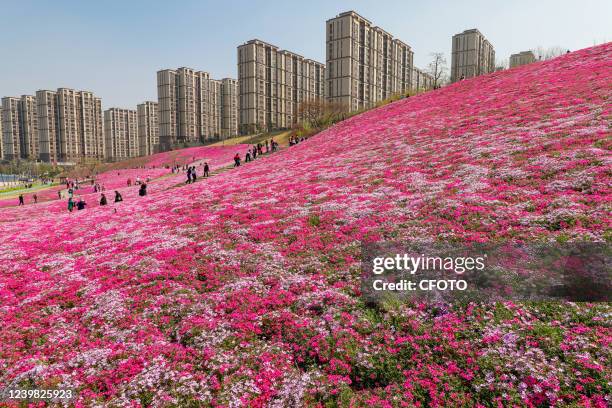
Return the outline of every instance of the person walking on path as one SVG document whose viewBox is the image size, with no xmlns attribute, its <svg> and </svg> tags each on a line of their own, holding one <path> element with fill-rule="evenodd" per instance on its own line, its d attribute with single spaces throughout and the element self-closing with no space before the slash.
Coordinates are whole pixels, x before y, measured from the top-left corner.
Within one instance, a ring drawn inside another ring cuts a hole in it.
<svg viewBox="0 0 612 408">
<path fill-rule="evenodd" d="M 61 190 L 58 190 L 58 197 L 61 201 L 62 197 L 62 193 Z"/>
<path fill-rule="evenodd" d="M 23 194 L 20 194 L 18 198 L 19 200 L 19 206 L 23 206 L 24 204 L 24 199 Z"/>
<path fill-rule="evenodd" d="M 251 157 L 250 150 L 248 150 L 245 156 L 245 163 L 251 161 Z"/>
<path fill-rule="evenodd" d="M 195 183 L 197 179 L 197 175 L 196 168 L 194 165 L 192 168 L 192 182 Z"/>
<path fill-rule="evenodd" d="M 115 197 L 114 201 L 115 203 L 120 202 L 124 201 L 123 200 L 122 196 L 121 195 L 118 191 L 115 191 Z"/>
<path fill-rule="evenodd" d="M 143 184 L 141 184 L 139 191 L 139 196 L 146 196 L 147 194 L 147 186 L 144 182 Z"/>
<path fill-rule="evenodd" d="M 234 155 L 234 162 L 235 160 L 234 167 L 236 167 L 240 166 L 240 157 L 239 153 L 236 153 L 235 157 Z"/>
<path fill-rule="evenodd" d="M 187 179 L 186 183 L 189 184 L 192 182 L 192 176 L 191 167 L 189 167 L 187 171 Z"/>
<path fill-rule="evenodd" d="M 33 193 L 33 200 L 35 204 L 37 203 L 37 199 L 38 199 L 36 192 L 34 195 Z"/>
<path fill-rule="evenodd" d="M 209 166 L 207 162 L 205 162 L 204 165 L 204 177 L 209 177 Z"/>
<path fill-rule="evenodd" d="M 100 206 L 106 206 L 107 204 L 107 199 L 105 195 L 106 194 L 102 194 L 100 200 Z"/>
<path fill-rule="evenodd" d="M 74 206 L 74 202 L 72 197 L 70 197 L 68 201 L 68 211 L 71 212 L 73 211 Z"/>
</svg>

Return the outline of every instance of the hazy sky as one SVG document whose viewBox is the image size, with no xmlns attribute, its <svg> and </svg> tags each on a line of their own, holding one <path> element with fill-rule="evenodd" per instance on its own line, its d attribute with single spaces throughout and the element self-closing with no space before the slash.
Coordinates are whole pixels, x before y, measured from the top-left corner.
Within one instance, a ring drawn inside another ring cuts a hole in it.
<svg viewBox="0 0 612 408">
<path fill-rule="evenodd" d="M 252 38 L 257 38 L 325 63 L 325 21 L 343 11 L 354 10 L 411 46 L 415 53 L 415 66 L 425 68 L 433 51 L 444 51 L 450 64 L 451 35 L 476 26 L 494 45 L 497 59 L 507 59 L 511 53 L 541 46 L 557 46 L 573 50 L 612 40 L 612 0 L 534 0 L 392 1 L 380 0 L 358 1 L 322 0 L 293 1 L 285 0 L 206 1 L 184 0 L 149 1 L 111 0 L 56 0 L 50 1 L 0 0 L 0 96 L 31 94 L 37 90 L 64 87 L 90 90 L 102 98 L 104 109 L 114 106 L 135 108 L 136 104 L 146 100 L 156 100 L 156 71 L 163 68 L 190 67 L 210 72 L 214 78 L 236 77 L 236 46 Z"/>
</svg>

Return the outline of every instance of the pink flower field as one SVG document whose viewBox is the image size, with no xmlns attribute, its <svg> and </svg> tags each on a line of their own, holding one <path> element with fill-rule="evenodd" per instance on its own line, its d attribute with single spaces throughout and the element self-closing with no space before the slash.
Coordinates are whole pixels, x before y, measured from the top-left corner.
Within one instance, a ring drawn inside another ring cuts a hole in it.
<svg viewBox="0 0 612 408">
<path fill-rule="evenodd" d="M 70 387 L 78 393 L 74 406 L 140 407 L 249 406 L 258 407 L 569 406 L 606 407 L 611 406 L 610 305 L 606 303 L 503 303 L 444 308 L 418 304 L 387 304 L 375 309 L 360 299 L 360 242 L 412 239 L 446 241 L 610 241 L 612 42 L 553 59 L 457 83 L 354 116 L 304 142 L 192 185 L 179 185 L 185 175 L 161 178 L 151 183 L 149 196 L 137 197 L 133 186 L 123 203 L 67 213 L 63 201 L 3 210 L 0 218 L 0 386 Z M 169 158 L 162 155 L 148 163 L 159 167 Z M 194 155 L 182 153 L 188 163 Z"/>
<path fill-rule="evenodd" d="M 125 162 L 119 163 L 120 168 L 107 171 L 96 176 L 96 181 L 108 190 L 126 186 L 128 177 L 134 182 L 138 176 L 143 180 L 147 178 L 156 179 L 172 172 L 165 166 L 182 165 L 190 163 L 200 164 L 207 161 L 211 170 L 233 163 L 233 154 L 240 153 L 243 157 L 250 146 L 240 144 L 232 146 L 201 146 L 160 153 L 143 158 L 138 158 Z M 48 188 L 37 192 L 39 202 L 58 199 L 57 191 L 65 189 L 65 184 Z M 18 202 L 16 197 L 0 199 L 0 208 L 16 206 Z M 27 204 L 33 202 L 33 193 L 28 193 L 23 196 Z M 82 185 L 86 188 L 87 192 L 93 192 L 93 187 L 85 184 Z M 130 161 L 140 165 L 138 168 L 130 168 Z M 122 163 L 128 167 L 123 168 Z M 80 193 L 85 193 L 82 189 Z"/>
<path fill-rule="evenodd" d="M 48 188 L 42 189 L 36 192 L 38 198 L 38 202 L 48 201 L 59 198 L 57 194 L 59 190 L 62 190 L 66 186 L 56 185 Z M 18 206 L 18 200 L 17 195 L 13 197 L 8 197 L 0 198 L 0 208 Z M 33 193 L 24 193 L 24 200 L 26 204 L 33 203 Z"/>
<path fill-rule="evenodd" d="M 148 189 L 149 193 L 172 188 L 186 181 L 185 173 L 173 174 L 169 168 L 151 166 L 139 168 L 123 168 L 109 171 L 99 174 L 95 177 L 96 182 L 105 187 L 105 193 L 109 202 L 113 199 L 115 190 L 120 192 L 123 197 L 136 199 L 139 187 L 134 184 L 138 176 L 143 182 L 149 177 Z M 0 223 L 19 219 L 30 220 L 34 217 L 39 217 L 44 214 L 55 214 L 66 211 L 68 201 L 64 185 L 54 187 L 38 192 L 39 204 L 32 206 L 32 194 L 25 195 L 26 206 L 22 207 L 17 207 L 18 201 L 16 197 L 0 200 L 0 207 L 8 207 L 0 215 Z M 243 156 L 249 146 L 244 145 L 221 147 L 202 147 L 186 149 L 191 151 L 188 156 L 194 158 L 198 173 L 202 175 L 203 170 L 202 165 L 205 160 L 209 165 L 211 173 L 233 163 L 233 157 L 237 152 Z M 80 188 L 74 192 L 75 201 L 81 198 L 87 202 L 89 207 L 98 206 L 100 196 L 100 192 L 94 192 L 93 186 L 89 183 L 82 183 Z M 163 158 L 159 161 L 165 166 L 168 157 L 181 157 L 181 150 L 152 155 L 153 158 Z M 64 200 L 59 200 L 57 194 L 58 190 L 64 190 Z M 132 187 L 126 186 L 129 178 L 132 182 Z M 128 212 L 131 208 L 125 208 Z M 184 158 L 188 155 L 183 153 Z"/>
<path fill-rule="evenodd" d="M 227 152 L 229 151 L 238 152 L 244 155 L 249 146 L 245 145 L 237 145 L 233 146 L 203 146 L 187 148 L 173 151 L 160 153 L 149 156 L 149 158 L 146 162 L 146 167 L 157 167 L 179 165 L 191 163 L 198 161 L 212 161 L 219 157 L 227 157 Z M 232 162 L 232 155 L 229 161 Z"/>
</svg>

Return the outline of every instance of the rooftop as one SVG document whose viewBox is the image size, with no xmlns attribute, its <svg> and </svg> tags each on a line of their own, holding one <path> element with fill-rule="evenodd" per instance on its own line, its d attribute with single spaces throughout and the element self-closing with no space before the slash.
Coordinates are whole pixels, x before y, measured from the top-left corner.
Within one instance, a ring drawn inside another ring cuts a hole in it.
<svg viewBox="0 0 612 408">
<path fill-rule="evenodd" d="M 335 17 L 328 20 L 326 21 L 329 21 L 339 18 L 352 15 L 360 19 L 369 24 L 371 24 L 371 22 L 367 19 L 362 16 L 356 12 L 352 10 L 348 10 L 350 11 L 343 12 L 339 14 Z"/>
</svg>

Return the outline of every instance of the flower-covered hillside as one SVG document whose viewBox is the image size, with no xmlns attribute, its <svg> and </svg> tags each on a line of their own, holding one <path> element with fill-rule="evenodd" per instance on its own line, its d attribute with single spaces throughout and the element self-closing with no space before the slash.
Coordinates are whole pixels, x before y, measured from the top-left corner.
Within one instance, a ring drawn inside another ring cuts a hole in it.
<svg viewBox="0 0 612 408">
<path fill-rule="evenodd" d="M 226 156 L 228 151 L 234 151 L 244 155 L 249 146 L 244 144 L 240 144 L 232 146 L 198 146 L 154 154 L 144 159 L 147 167 L 157 167 L 164 166 L 183 165 L 200 161 L 214 160 L 218 157 L 222 156 Z"/>
<path fill-rule="evenodd" d="M 72 214 L 46 213 L 30 220 L 0 223 L 0 385 L 75 388 L 80 406 L 426 406 L 517 406 L 579 405 L 603 407 L 610 405 L 610 305 L 544 304 L 503 304 L 450 308 L 388 304 L 372 309 L 359 299 L 360 242 L 407 239 L 454 240 L 610 240 L 610 144 L 612 43 L 515 69 L 457 83 L 356 116 L 300 144 L 196 184 L 164 190 L 108 208 L 89 209 Z"/>
<path fill-rule="evenodd" d="M 170 167 L 177 165 L 182 166 L 188 164 L 200 164 L 207 162 L 211 169 L 217 168 L 232 163 L 233 155 L 239 152 L 243 157 L 250 145 L 238 144 L 233 146 L 200 146 L 175 150 L 126 160 L 113 163 L 108 163 L 102 166 L 103 171 L 95 173 L 95 181 L 107 189 L 115 189 L 126 185 L 127 178 L 135 181 L 138 177 L 143 180 L 149 179 L 153 180 L 171 172 Z M 38 202 L 56 200 L 58 191 L 65 189 L 64 185 L 60 185 L 37 191 Z M 18 206 L 17 196 L 0 199 L 0 208 Z M 24 194 L 26 204 L 33 203 L 33 193 Z"/>
</svg>

